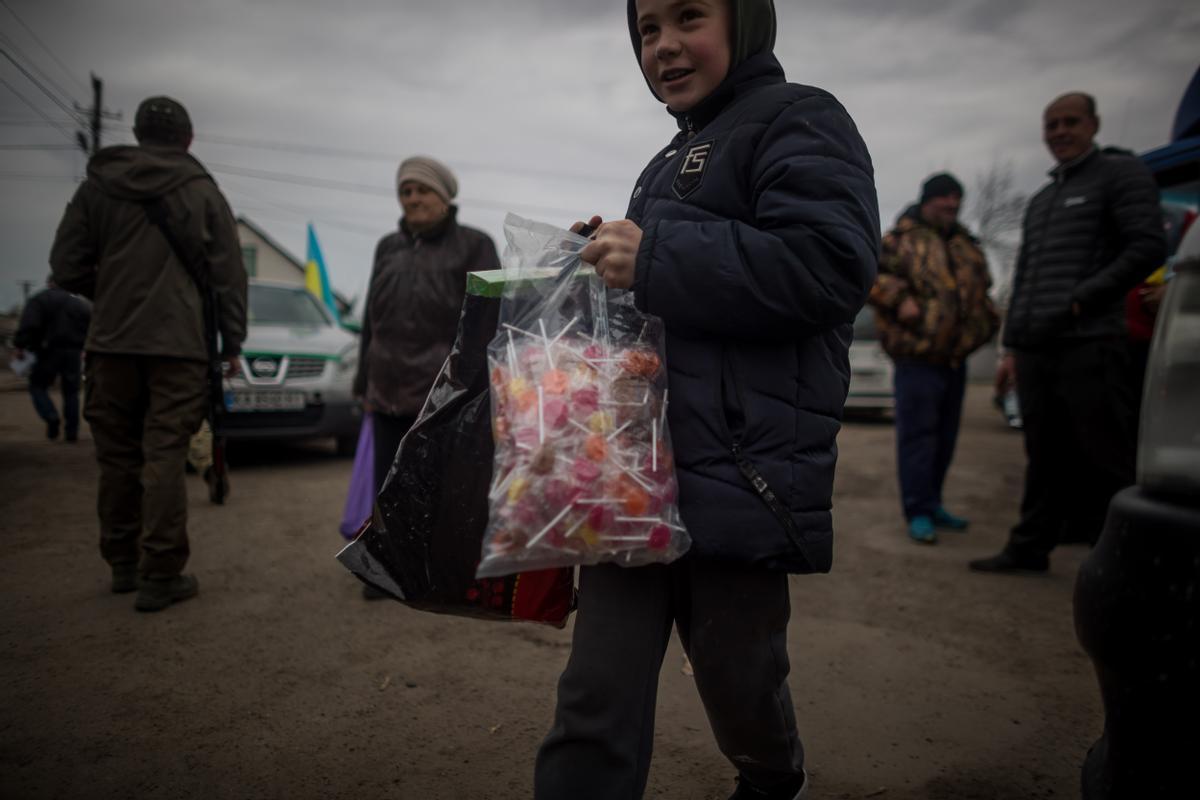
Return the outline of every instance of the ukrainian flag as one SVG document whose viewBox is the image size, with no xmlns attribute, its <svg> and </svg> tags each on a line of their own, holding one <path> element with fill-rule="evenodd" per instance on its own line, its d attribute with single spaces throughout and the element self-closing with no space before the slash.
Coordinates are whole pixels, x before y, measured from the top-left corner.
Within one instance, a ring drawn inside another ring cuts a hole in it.
<svg viewBox="0 0 1200 800">
<path fill-rule="evenodd" d="M 340 322 L 340 317 L 333 295 L 322 254 L 318 243 L 313 225 L 309 223 L 307 229 L 307 261 L 305 275 L 305 284 L 308 291 L 331 312 L 335 321 Z"/>
</svg>

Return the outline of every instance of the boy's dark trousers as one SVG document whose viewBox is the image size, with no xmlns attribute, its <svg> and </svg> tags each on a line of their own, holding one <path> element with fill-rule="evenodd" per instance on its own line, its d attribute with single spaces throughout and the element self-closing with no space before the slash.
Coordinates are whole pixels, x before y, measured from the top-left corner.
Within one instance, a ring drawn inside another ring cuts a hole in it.
<svg viewBox="0 0 1200 800">
<path fill-rule="evenodd" d="M 906 519 L 910 520 L 917 516 L 931 516 L 942 504 L 942 491 L 946 475 L 953 456 L 960 425 L 966 377 L 966 366 L 953 367 L 933 365 L 915 361 L 898 360 L 895 364 L 894 382 L 895 394 L 895 419 L 898 469 L 903 508 Z"/>
<path fill-rule="evenodd" d="M 138 564 L 139 576 L 150 579 L 170 579 L 179 575 L 189 555 L 185 466 L 189 440 L 206 415 L 208 400 L 206 362 L 164 357 L 88 353 L 85 415 L 91 427 L 99 470 L 98 507 L 101 531 L 101 555 L 112 565 Z"/>
<path fill-rule="evenodd" d="M 803 769 L 803 753 L 787 683 L 786 629 L 790 614 L 788 575 L 719 562 L 685 558 L 670 565 L 624 568 L 612 564 L 580 568 L 579 604 L 569 662 L 560 680 L 554 725 L 538 752 L 535 774 L 536 800 L 635 800 L 643 795 L 651 757 L 659 672 L 674 622 L 692 663 L 695 682 L 720 749 L 746 779 L 763 788 L 794 778 Z"/>
<path fill-rule="evenodd" d="M 69 440 L 76 437 L 79 425 L 79 393 L 81 382 L 81 361 L 82 351 L 78 349 L 48 349 L 37 353 L 37 360 L 29 377 L 29 391 L 39 418 L 48 423 L 62 422 L 65 435 Z M 56 378 L 60 381 L 63 407 L 61 417 L 48 391 Z"/>
<path fill-rule="evenodd" d="M 1120 339 L 1097 339 L 1057 344 L 1042 351 L 1015 353 L 1027 464 L 1020 520 L 1011 532 L 1007 550 L 1018 558 L 1035 559 L 1046 555 L 1062 540 L 1095 542 L 1101 533 L 1112 495 L 1135 482 L 1135 424 L 1126 345 Z"/>
</svg>

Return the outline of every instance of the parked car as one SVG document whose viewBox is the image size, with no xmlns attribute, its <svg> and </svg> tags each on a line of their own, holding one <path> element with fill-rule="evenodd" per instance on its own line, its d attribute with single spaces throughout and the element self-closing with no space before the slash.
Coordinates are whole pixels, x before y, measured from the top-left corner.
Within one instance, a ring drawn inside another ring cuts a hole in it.
<svg viewBox="0 0 1200 800">
<path fill-rule="evenodd" d="M 352 385 L 358 357 L 358 337 L 337 325 L 325 308 L 306 289 L 289 284 L 252 279 L 248 292 L 248 331 L 241 358 L 241 374 L 225 382 L 227 410 L 224 428 L 229 439 L 295 439 L 334 437 L 339 454 L 353 454 L 362 419 L 361 405 L 354 398 Z"/>
<path fill-rule="evenodd" d="M 894 408 L 893 363 L 880 344 L 873 308 L 866 305 L 858 314 L 854 323 L 854 338 L 850 348 L 849 356 L 851 371 L 851 379 L 845 407 L 847 412 L 863 412 L 880 413 Z"/>
<path fill-rule="evenodd" d="M 1200 628 L 1200 222 L 1184 232 L 1185 223 L 1200 210 L 1200 73 L 1198 69 L 1177 114 L 1171 144 L 1142 155 L 1161 188 L 1172 243 L 1184 236 L 1168 268 L 1167 288 L 1158 313 L 1147 366 L 1141 413 L 1136 485 L 1119 492 L 1112 500 L 1102 535 L 1080 568 L 1075 590 L 1074 611 L 1077 637 L 1095 665 L 1105 716 L 1104 733 L 1087 754 L 1082 773 L 1082 800 L 1173 800 L 1197 795 L 1194 763 L 1200 750 Z M 1186 213 L 1172 215 L 1172 206 Z"/>
</svg>

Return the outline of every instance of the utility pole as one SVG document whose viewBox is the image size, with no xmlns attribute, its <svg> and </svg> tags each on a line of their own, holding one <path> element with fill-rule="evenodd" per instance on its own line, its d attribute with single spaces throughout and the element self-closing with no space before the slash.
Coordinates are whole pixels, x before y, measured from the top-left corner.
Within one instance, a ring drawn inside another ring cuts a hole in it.
<svg viewBox="0 0 1200 800">
<path fill-rule="evenodd" d="M 90 156 L 95 154 L 101 147 L 101 141 L 103 120 L 120 120 L 122 116 L 121 112 L 104 111 L 102 103 L 103 83 L 101 79 L 92 72 L 91 79 L 93 94 L 93 105 L 89 110 L 76 104 L 76 110 L 89 115 L 90 119 L 90 142 L 87 135 L 82 131 L 76 132 L 76 141 L 86 155 Z"/>
<path fill-rule="evenodd" d="M 23 305 L 27 304 L 31 290 L 34 284 L 34 281 L 28 280 L 22 280 L 18 282 L 22 289 L 23 297 Z"/>
</svg>

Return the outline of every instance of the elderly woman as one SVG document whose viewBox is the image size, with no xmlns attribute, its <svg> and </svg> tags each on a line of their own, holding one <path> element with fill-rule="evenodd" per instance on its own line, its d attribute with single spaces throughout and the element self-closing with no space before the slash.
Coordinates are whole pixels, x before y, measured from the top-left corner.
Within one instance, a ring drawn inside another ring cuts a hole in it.
<svg viewBox="0 0 1200 800">
<path fill-rule="evenodd" d="M 383 237 L 377 245 L 364 313 L 355 393 L 363 399 L 364 410 L 373 413 L 375 444 L 375 489 L 381 489 L 401 440 L 418 415 L 427 394 L 454 341 L 465 290 L 467 272 L 498 268 L 497 250 L 487 233 L 457 223 L 457 208 L 451 203 L 457 193 L 457 179 L 445 165 L 429 157 L 413 157 L 402 162 L 395 178 L 403 214 L 397 230 Z"/>
</svg>

